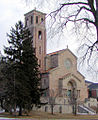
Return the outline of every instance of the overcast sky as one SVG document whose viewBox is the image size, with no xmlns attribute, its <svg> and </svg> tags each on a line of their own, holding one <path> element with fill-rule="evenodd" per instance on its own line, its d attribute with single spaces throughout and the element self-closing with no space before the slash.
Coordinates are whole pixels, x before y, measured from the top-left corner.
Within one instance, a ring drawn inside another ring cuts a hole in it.
<svg viewBox="0 0 98 120">
<path fill-rule="evenodd" d="M 22 20 L 24 23 L 24 14 L 35 8 L 34 4 L 28 4 L 28 6 L 25 2 L 25 0 L 0 0 L 0 11 L 1 9 L 0 16 L 1 16 L 0 19 L 0 49 L 2 53 L 3 51 L 3 47 L 4 45 L 8 45 L 7 42 L 7 38 L 6 33 L 9 33 L 11 27 L 15 27 L 14 26 L 16 23 L 17 22 L 20 20 Z M 61 49 L 65 49 L 68 44 L 69 44 L 69 48 L 73 50 L 72 51 L 76 52 L 75 51 L 76 45 L 73 40 L 73 44 L 75 44 L 74 47 L 71 46 L 69 42 L 71 41 L 67 40 L 68 38 L 69 40 L 68 36 L 69 35 L 65 36 L 65 40 L 60 41 L 56 40 L 55 41 L 53 40 L 49 40 L 48 38 L 47 47 L 47 51 L 48 53 L 53 51 Z M 46 10 L 48 11 L 44 11 L 47 9 L 45 9 L 42 11 L 47 13 L 48 12 L 50 11 Z M 55 46 L 52 45 L 55 44 Z M 39 8 L 38 10 L 40 10 Z"/>
<path fill-rule="evenodd" d="M 7 45 L 7 40 L 6 33 L 9 33 L 9 31 L 12 25 L 12 28 L 18 20 L 22 20 L 23 22 L 24 18 L 24 13 L 28 12 L 28 11 L 30 8 L 26 6 L 26 4 L 21 0 L 0 0 L 0 49 L 3 53 L 3 46 L 6 45 Z"/>
<path fill-rule="evenodd" d="M 22 20 L 24 23 L 24 14 L 34 9 L 36 5 L 32 4 L 27 5 L 25 2 L 25 0 L 0 0 L 0 17 L 1 15 L 0 20 L 0 50 L 3 54 L 3 48 L 4 44 L 6 46 L 8 45 L 7 40 L 6 32 L 7 33 L 9 33 L 11 26 L 14 27 L 15 24 L 20 20 Z M 77 55 L 76 51 L 78 46 L 78 44 L 75 40 L 75 38 L 70 34 L 72 33 L 67 33 L 67 31 L 65 31 L 63 36 L 58 36 L 62 39 L 56 39 L 57 37 L 53 39 L 48 39 L 47 37 L 47 51 L 48 53 L 51 52 L 62 49 L 65 49 L 67 46 L 67 44 L 69 48 L 73 53 Z M 47 5 L 45 9 L 45 6 L 43 10 L 42 8 L 41 11 L 45 13 L 49 13 L 49 8 L 47 11 Z M 87 77 L 85 78 L 91 81 L 93 80 L 84 72 L 85 74 L 83 75 Z M 41 9 L 36 9 L 39 10 Z"/>
</svg>

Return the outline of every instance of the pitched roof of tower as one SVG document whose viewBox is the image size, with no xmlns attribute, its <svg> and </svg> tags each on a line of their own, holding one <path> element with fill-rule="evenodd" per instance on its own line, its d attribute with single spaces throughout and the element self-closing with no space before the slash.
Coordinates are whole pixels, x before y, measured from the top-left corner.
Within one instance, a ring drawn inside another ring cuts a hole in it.
<svg viewBox="0 0 98 120">
<path fill-rule="evenodd" d="M 23 15 L 26 16 L 28 14 L 35 12 L 42 13 L 40 14 L 46 15 L 46 13 L 41 12 L 35 9 L 33 10 L 32 10 L 29 12 Z"/>
</svg>

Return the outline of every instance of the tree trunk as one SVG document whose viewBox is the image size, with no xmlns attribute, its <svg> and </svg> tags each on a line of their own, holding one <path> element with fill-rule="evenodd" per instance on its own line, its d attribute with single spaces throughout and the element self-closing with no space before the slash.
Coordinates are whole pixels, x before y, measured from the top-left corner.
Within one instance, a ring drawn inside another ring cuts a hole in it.
<svg viewBox="0 0 98 120">
<path fill-rule="evenodd" d="M 5 112 L 9 112 L 6 108 L 5 111 Z"/>
<path fill-rule="evenodd" d="M 98 41 L 98 0 L 96 0 L 96 22 L 95 20 L 96 24 L 97 34 L 97 43 Z"/>
<path fill-rule="evenodd" d="M 72 105 L 72 111 L 74 115 L 77 115 L 77 102 L 75 98 L 74 101 Z"/>
<path fill-rule="evenodd" d="M 3 99 L 1 99 L 1 108 L 5 108 L 3 106 Z"/>
<path fill-rule="evenodd" d="M 51 112 L 52 116 L 54 112 L 53 109 L 53 105 L 51 105 Z"/>
<path fill-rule="evenodd" d="M 75 109 L 74 114 L 77 115 L 77 103 L 75 103 Z"/>
<path fill-rule="evenodd" d="M 72 106 L 72 111 L 74 115 L 74 103 Z"/>
<path fill-rule="evenodd" d="M 20 104 L 19 109 L 19 116 L 22 116 L 22 106 Z"/>
<path fill-rule="evenodd" d="M 9 109 L 9 111 L 12 116 L 12 106 L 10 104 Z"/>
<path fill-rule="evenodd" d="M 98 25 L 97 28 L 97 42 L 96 40 L 97 44 L 96 42 L 97 48 L 97 52 L 98 50 Z"/>
<path fill-rule="evenodd" d="M 96 10 L 98 10 L 98 0 L 96 0 Z"/>
</svg>

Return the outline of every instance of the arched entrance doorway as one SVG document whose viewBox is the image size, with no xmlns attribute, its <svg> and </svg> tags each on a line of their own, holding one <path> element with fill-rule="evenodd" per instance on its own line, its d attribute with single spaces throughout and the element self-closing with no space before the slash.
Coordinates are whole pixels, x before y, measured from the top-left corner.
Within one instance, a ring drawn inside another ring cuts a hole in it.
<svg viewBox="0 0 98 120">
<path fill-rule="evenodd" d="M 76 114 L 77 108 L 77 85 L 75 81 L 74 80 L 70 80 L 67 85 L 68 85 L 68 92 L 69 104 L 72 105 L 72 110 L 74 114 Z"/>
<path fill-rule="evenodd" d="M 68 87 L 67 96 L 70 98 L 74 97 L 76 93 L 77 86 L 75 81 L 74 80 L 70 80 L 67 85 Z"/>
</svg>

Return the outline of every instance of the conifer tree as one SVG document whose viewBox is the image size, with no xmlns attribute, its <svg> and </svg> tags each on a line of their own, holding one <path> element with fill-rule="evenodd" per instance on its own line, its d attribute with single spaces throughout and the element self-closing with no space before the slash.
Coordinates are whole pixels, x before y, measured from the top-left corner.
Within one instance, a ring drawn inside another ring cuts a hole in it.
<svg viewBox="0 0 98 120">
<path fill-rule="evenodd" d="M 29 88 L 32 99 L 32 103 L 36 104 L 34 105 L 39 105 L 40 103 L 40 99 L 39 99 L 41 95 L 43 90 L 41 89 L 40 88 L 40 79 L 41 81 L 39 70 L 39 66 L 37 62 L 37 59 L 35 55 L 35 50 L 32 46 L 33 42 L 32 44 L 32 40 L 31 36 L 30 38 L 28 38 L 30 35 L 30 33 L 27 29 L 25 32 L 25 38 L 26 38 L 23 42 L 23 47 L 22 60 L 24 68 L 25 74 L 27 74 L 28 78 L 29 85 L 32 85 L 28 87 L 31 87 Z M 33 88 L 32 86 L 33 84 Z"/>
<path fill-rule="evenodd" d="M 40 98 L 42 94 L 40 87 L 40 78 L 39 67 L 37 62 L 37 58 L 36 58 L 34 49 L 32 45 L 32 38 L 30 34 L 29 30 L 24 27 L 21 21 L 19 21 L 15 26 L 15 28 L 11 28 L 10 34 L 8 34 L 8 37 L 9 47 L 5 47 L 5 50 L 4 50 L 7 56 L 5 57 L 7 58 L 9 63 L 10 63 L 8 69 L 7 67 L 7 72 L 6 72 L 8 80 L 7 87 L 8 87 L 6 97 L 6 102 L 10 104 L 8 105 L 11 106 L 11 110 L 13 107 L 15 110 L 17 106 L 19 109 L 19 115 L 22 115 L 22 109 L 32 110 L 31 109 L 34 104 L 37 105 L 41 104 L 40 103 Z"/>
<path fill-rule="evenodd" d="M 4 104 L 4 100 L 6 89 L 6 85 L 5 87 L 7 80 L 5 76 L 4 73 L 3 73 L 6 67 L 6 63 L 7 62 L 3 61 L 3 56 L 0 61 L 0 98 L 1 108 L 4 109 L 4 105 L 3 102 Z"/>
</svg>

